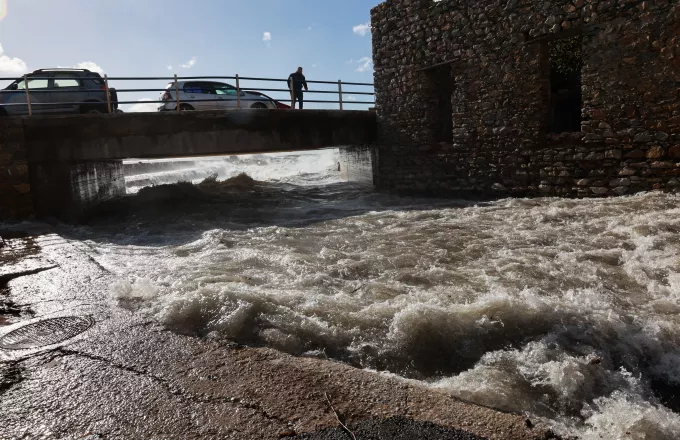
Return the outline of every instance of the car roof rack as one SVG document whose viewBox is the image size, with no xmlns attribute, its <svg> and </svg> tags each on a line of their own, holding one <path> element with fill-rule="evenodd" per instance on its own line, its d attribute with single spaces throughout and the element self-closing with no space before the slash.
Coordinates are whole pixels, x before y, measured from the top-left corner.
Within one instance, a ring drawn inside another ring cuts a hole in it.
<svg viewBox="0 0 680 440">
<path fill-rule="evenodd" d="M 33 72 L 34 73 L 38 72 L 51 71 L 78 71 L 89 72 L 91 71 L 87 69 L 69 68 L 48 68 L 46 69 L 38 69 Z"/>
</svg>

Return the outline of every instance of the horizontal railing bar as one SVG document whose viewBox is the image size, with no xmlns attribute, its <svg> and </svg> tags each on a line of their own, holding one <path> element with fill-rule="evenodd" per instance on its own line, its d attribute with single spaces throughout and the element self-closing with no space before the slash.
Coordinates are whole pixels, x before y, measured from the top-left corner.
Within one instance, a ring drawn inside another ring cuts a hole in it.
<svg viewBox="0 0 680 440">
<path fill-rule="evenodd" d="M 174 82 L 175 77 L 108 77 L 109 81 L 160 81 L 165 81 Z M 190 77 L 178 77 L 177 80 L 199 80 L 220 79 L 235 80 L 235 76 L 192 76 Z M 277 82 L 288 82 L 288 79 L 274 78 L 239 77 L 239 80 L 248 81 Z M 97 77 L 67 76 L 60 75 L 58 79 L 86 80 L 103 81 L 103 78 Z M 336 85 L 339 81 L 307 80 L 306 82 L 312 84 L 321 84 Z M 345 85 L 351 85 L 373 87 L 374 83 L 345 82 L 341 82 Z M 0 81 L 13 81 L 22 80 L 24 77 L 1 77 Z M 55 77 L 30 76 L 29 80 L 49 80 Z"/>
<path fill-rule="evenodd" d="M 175 76 L 171 77 L 108 77 L 108 81 L 128 81 L 135 80 L 140 81 L 153 80 L 174 82 Z M 222 79 L 235 80 L 236 76 L 189 76 L 187 77 L 177 77 L 178 80 L 197 80 Z M 250 81 L 288 82 L 288 79 L 276 78 L 244 77 L 239 77 L 239 80 Z M 60 79 L 86 80 L 103 81 L 103 78 L 94 76 L 87 77 L 79 76 L 68 76 L 60 75 Z M 311 84 L 321 84 L 336 85 L 339 81 L 310 80 L 305 81 Z M 351 85 L 373 87 L 374 83 L 342 82 L 345 85 Z M 29 79 L 34 80 L 48 80 L 54 78 L 53 76 L 30 76 Z M 19 77 L 0 77 L 0 81 L 15 81 L 23 79 L 23 76 Z"/>
<path fill-rule="evenodd" d="M 80 101 L 76 102 L 61 102 L 55 103 L 35 102 L 31 102 L 31 106 L 51 106 L 74 105 L 93 106 L 106 105 L 106 102 L 87 102 Z M 176 101 L 148 100 L 142 101 L 115 101 L 116 104 L 142 104 L 155 103 L 176 104 Z M 221 102 L 226 101 L 221 99 L 196 99 L 189 101 L 182 101 L 183 104 L 190 104 L 193 102 Z M 351 101 L 343 100 L 343 104 L 374 104 L 374 101 Z M 268 102 L 265 100 L 254 98 L 242 98 L 241 102 Z M 339 103 L 339 100 L 334 101 L 328 100 L 305 100 L 305 102 L 328 103 Z M 27 103 L 8 103 L 0 105 L 0 107 L 5 106 L 27 106 Z"/>
<path fill-rule="evenodd" d="M 169 92 L 174 93 L 175 89 L 122 89 L 112 88 L 118 93 L 147 92 Z M 254 88 L 240 88 L 241 91 L 248 92 L 281 92 L 290 93 L 290 89 L 276 89 Z M 308 90 L 304 93 L 333 94 L 338 94 L 338 91 L 322 90 Z M 343 91 L 343 95 L 349 95 L 353 94 L 360 95 L 376 95 L 372 92 L 365 92 Z M 56 90 L 54 91 L 59 93 L 63 92 L 65 93 L 69 91 Z M 84 92 L 79 90 L 70 91 L 72 93 Z M 102 91 L 98 89 L 94 90 L 90 89 L 92 91 Z M 180 90 L 184 93 L 190 93 L 183 90 Z"/>
<path fill-rule="evenodd" d="M 290 93 L 290 89 L 265 89 L 245 88 L 241 87 L 240 90 L 243 91 L 277 92 L 281 92 Z M 305 90 L 304 93 L 334 94 L 339 95 L 337 90 L 332 91 L 330 90 Z M 361 92 L 347 91 L 343 90 L 342 95 L 350 95 L 354 94 L 361 95 L 376 95 L 372 92 Z"/>
<path fill-rule="evenodd" d="M 67 88 L 58 88 L 54 89 L 30 89 L 30 94 L 62 93 L 100 93 L 106 91 L 102 89 L 75 89 L 63 90 Z M 151 92 L 170 92 L 174 93 L 175 89 L 122 89 L 110 88 L 118 93 Z M 289 94 L 291 90 L 287 89 L 268 89 L 242 88 L 239 90 L 246 92 L 281 92 Z M 374 96 L 374 92 L 343 91 L 343 95 L 367 95 Z M 322 90 L 308 90 L 304 93 L 331 94 L 338 94 L 338 91 Z M 25 94 L 25 89 L 17 90 L 18 94 Z M 188 92 L 181 90 L 185 93 L 189 93 Z"/>
</svg>

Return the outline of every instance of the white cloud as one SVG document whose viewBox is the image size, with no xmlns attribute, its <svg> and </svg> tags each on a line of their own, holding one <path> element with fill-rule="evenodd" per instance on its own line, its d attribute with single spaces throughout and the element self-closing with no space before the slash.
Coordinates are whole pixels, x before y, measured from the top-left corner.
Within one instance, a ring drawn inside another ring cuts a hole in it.
<svg viewBox="0 0 680 440">
<path fill-rule="evenodd" d="M 357 100 L 355 96 L 351 95 L 344 98 L 348 101 L 355 101 Z"/>
<path fill-rule="evenodd" d="M 372 69 L 373 63 L 371 58 L 369 57 L 363 57 L 356 62 L 360 65 L 357 67 L 356 72 L 365 72 L 371 69 Z"/>
<path fill-rule="evenodd" d="M 264 32 L 263 35 L 263 41 L 271 41 L 272 39 L 272 34 L 269 32 Z"/>
<path fill-rule="evenodd" d="M 172 65 L 168 65 L 167 68 L 167 70 L 171 71 L 173 70 L 173 66 Z"/>
<path fill-rule="evenodd" d="M 350 59 L 346 61 L 345 64 L 354 64 L 355 60 L 354 62 L 354 59 Z"/>
<path fill-rule="evenodd" d="M 81 62 L 72 67 L 79 69 L 86 69 L 100 74 L 104 74 L 104 70 L 98 65 L 96 63 L 89 61 L 85 61 L 87 62 Z"/>
<path fill-rule="evenodd" d="M 13 77 L 23 75 L 29 71 L 28 67 L 24 61 L 18 58 L 14 58 L 10 57 L 4 53 L 2 46 L 0 44 L 0 76 L 8 76 Z"/>
<path fill-rule="evenodd" d="M 58 65 L 57 68 L 61 68 L 70 69 L 70 68 L 77 69 L 86 69 L 100 74 L 104 74 L 104 70 L 94 62 L 83 62 L 79 63 L 75 64 L 77 65 L 70 66 L 66 66 Z"/>
<path fill-rule="evenodd" d="M 371 30 L 371 28 L 370 23 L 366 22 L 368 23 L 360 24 L 358 25 L 353 27 L 353 32 L 358 35 L 363 36 L 367 35 Z"/>
<path fill-rule="evenodd" d="M 140 99 L 138 103 L 130 105 L 126 111 L 130 113 L 139 112 L 156 112 L 158 108 L 159 104 L 151 102 L 145 102 L 148 101 L 153 101 L 153 99 L 147 98 L 143 98 L 145 99 Z"/>
<path fill-rule="evenodd" d="M 312 26 L 310 26 L 309 25 L 308 30 L 312 30 Z"/>
<path fill-rule="evenodd" d="M 197 62 L 197 58 L 196 57 L 192 57 L 187 63 L 183 64 L 180 65 L 180 67 L 187 69 L 189 69 L 193 67 L 196 63 Z"/>
</svg>

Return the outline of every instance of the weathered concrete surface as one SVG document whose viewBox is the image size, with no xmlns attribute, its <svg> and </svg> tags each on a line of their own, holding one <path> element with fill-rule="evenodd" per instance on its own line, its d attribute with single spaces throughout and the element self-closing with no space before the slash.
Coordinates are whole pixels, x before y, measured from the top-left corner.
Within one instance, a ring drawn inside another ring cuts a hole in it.
<svg viewBox="0 0 680 440">
<path fill-rule="evenodd" d="M 59 236 L 47 234 L 33 239 L 41 248 L 38 258 L 46 265 L 59 265 L 53 269 L 14 279 L 9 283 L 11 300 L 31 310 L 36 318 L 72 315 L 92 315 L 98 322 L 89 331 L 63 344 L 32 351 L 0 352 L 0 439 L 30 438 L 273 439 L 337 427 L 338 423 L 325 398 L 327 392 L 338 414 L 351 426 L 360 430 L 372 424 L 361 420 L 401 416 L 417 421 L 429 421 L 447 428 L 457 428 L 488 439 L 537 439 L 552 438 L 543 427 L 530 427 L 525 418 L 465 403 L 445 394 L 399 379 L 352 368 L 346 365 L 317 359 L 291 357 L 270 349 L 241 347 L 176 335 L 151 321 L 120 307 L 108 291 L 116 276 Z M 0 336 L 28 320 L 0 328 Z M 422 438 L 457 438 L 443 435 Z"/>
<path fill-rule="evenodd" d="M 69 164 L 50 162 L 35 163 L 31 165 L 31 184 L 35 215 L 40 218 L 56 217 L 62 220 L 76 221 L 88 211 L 103 202 L 116 199 L 125 196 L 126 192 L 124 168 L 121 159 L 116 161 L 84 162 Z"/>
<path fill-rule="evenodd" d="M 33 214 L 33 200 L 31 194 L 30 178 L 25 143 L 23 142 L 24 136 L 23 127 L 20 120 L 12 118 L 0 118 L 0 219 L 7 218 L 30 218 Z"/>
<path fill-rule="evenodd" d="M 226 112 L 201 112 L 54 116 L 28 117 L 23 119 L 25 138 L 28 149 L 28 159 L 29 163 L 46 162 L 62 162 L 101 161 L 131 158 L 161 158 L 207 156 L 231 154 L 258 153 L 316 149 L 344 145 L 359 145 L 373 143 L 376 137 L 376 116 L 374 112 L 317 110 L 295 111 L 267 110 L 235 110 Z"/>
<path fill-rule="evenodd" d="M 374 149 L 369 146 L 349 146 L 339 148 L 340 156 L 340 160 L 339 169 L 342 179 L 346 181 L 370 186 L 374 186 Z"/>
</svg>

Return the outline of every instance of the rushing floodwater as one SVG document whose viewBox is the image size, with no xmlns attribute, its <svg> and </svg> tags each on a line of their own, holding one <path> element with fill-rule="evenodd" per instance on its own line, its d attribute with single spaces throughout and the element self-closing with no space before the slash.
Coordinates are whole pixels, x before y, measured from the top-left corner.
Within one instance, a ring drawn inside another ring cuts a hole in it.
<svg viewBox="0 0 680 440">
<path fill-rule="evenodd" d="M 101 220 L 73 231 L 91 256 L 121 279 L 110 291 L 122 307 L 149 315 L 178 332 L 209 338 L 228 338 L 247 343 L 267 345 L 297 355 L 327 357 L 421 381 L 470 401 L 545 418 L 561 433 L 589 439 L 680 439 L 680 402 L 680 207 L 677 196 L 652 194 L 606 200 L 510 199 L 487 203 L 408 198 L 379 194 L 340 182 L 334 150 L 311 154 L 263 156 L 207 160 L 194 169 L 137 176 L 128 180 L 130 192 L 138 192 L 125 206 L 130 215 L 107 222 Z M 218 174 L 218 180 L 140 188 L 180 180 L 201 181 L 207 174 Z"/>
</svg>

